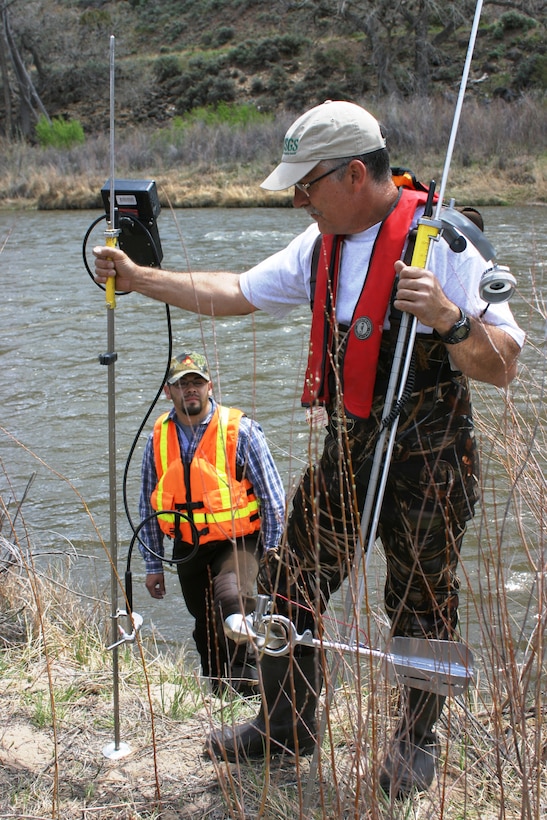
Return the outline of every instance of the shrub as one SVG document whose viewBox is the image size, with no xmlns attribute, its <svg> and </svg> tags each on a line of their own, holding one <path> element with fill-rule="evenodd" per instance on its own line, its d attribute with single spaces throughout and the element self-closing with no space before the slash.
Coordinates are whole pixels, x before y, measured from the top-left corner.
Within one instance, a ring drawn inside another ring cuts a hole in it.
<svg viewBox="0 0 547 820">
<path fill-rule="evenodd" d="M 64 110 L 69 111 L 69 106 L 77 105 L 84 99 L 90 99 L 97 89 L 108 89 L 109 79 L 109 66 L 108 61 L 98 60 L 90 60 L 79 63 L 74 63 L 52 68 L 41 83 L 39 89 L 41 98 L 46 108 L 56 113 L 61 103 Z M 123 71 L 119 71 L 120 77 Z"/>
<path fill-rule="evenodd" d="M 275 66 L 272 70 L 268 78 L 267 89 L 270 94 L 277 94 L 282 96 L 288 86 L 287 74 L 281 66 Z"/>
<path fill-rule="evenodd" d="M 288 88 L 284 97 L 284 104 L 289 111 L 301 111 L 308 107 L 315 99 L 315 92 L 306 79 L 295 83 L 292 87 Z"/>
<path fill-rule="evenodd" d="M 538 88 L 543 89 L 547 88 L 547 55 L 533 54 L 521 60 L 518 66 L 515 78 L 515 86 L 520 89 L 531 88 Z"/>
<path fill-rule="evenodd" d="M 495 38 L 501 39 L 506 32 L 513 31 L 526 31 L 534 27 L 538 24 L 534 19 L 523 14 L 515 10 L 511 10 L 502 14 L 499 19 L 492 25 L 492 33 Z"/>
<path fill-rule="evenodd" d="M 215 32 L 214 41 L 217 45 L 221 46 L 224 45 L 234 38 L 234 28 L 226 26 L 220 28 Z"/>
<path fill-rule="evenodd" d="M 285 34 L 280 36 L 264 38 L 258 41 L 249 39 L 240 43 L 228 52 L 229 59 L 239 66 L 250 69 L 263 69 L 266 63 L 277 63 L 283 57 L 293 57 L 299 53 L 303 45 L 310 42 L 305 38 L 289 34 Z"/>
<path fill-rule="evenodd" d="M 181 70 L 180 61 L 176 55 L 166 55 L 158 57 L 154 62 L 153 69 L 154 77 L 158 83 L 161 83 L 180 74 Z"/>
<path fill-rule="evenodd" d="M 253 77 L 251 83 L 250 89 L 252 94 L 260 94 L 266 91 L 266 87 L 263 81 L 260 77 Z"/>
<path fill-rule="evenodd" d="M 65 120 L 61 117 L 54 118 L 50 121 L 45 115 L 41 115 L 35 127 L 36 135 L 39 143 L 42 147 L 65 148 L 70 148 L 75 145 L 85 143 L 85 138 L 83 128 L 80 122 L 76 120 Z"/>
<path fill-rule="evenodd" d="M 209 86 L 206 100 L 209 105 L 222 105 L 226 103 L 226 101 L 234 101 L 237 95 L 237 91 L 233 81 L 227 77 L 219 76 L 209 83 Z"/>
<path fill-rule="evenodd" d="M 188 70 L 193 73 L 198 77 L 208 75 L 217 75 L 225 66 L 226 60 L 224 55 L 200 53 L 193 56 L 188 60 Z"/>
<path fill-rule="evenodd" d="M 175 118 L 175 123 L 180 127 L 186 126 L 200 122 L 210 127 L 216 127 L 222 125 L 228 125 L 233 128 L 244 128 L 252 124 L 263 122 L 270 117 L 257 110 L 253 105 L 247 104 L 233 105 L 226 102 L 220 102 L 216 105 L 212 105 L 195 108 L 182 118 Z"/>
</svg>

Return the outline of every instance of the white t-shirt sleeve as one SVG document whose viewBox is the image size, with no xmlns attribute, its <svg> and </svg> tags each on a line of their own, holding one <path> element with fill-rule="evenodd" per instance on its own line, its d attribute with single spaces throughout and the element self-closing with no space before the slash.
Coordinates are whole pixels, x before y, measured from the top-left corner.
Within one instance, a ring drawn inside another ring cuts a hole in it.
<svg viewBox="0 0 547 820">
<path fill-rule="evenodd" d="M 489 303 L 480 298 L 480 280 L 486 269 L 487 263 L 470 242 L 462 253 L 456 254 L 449 251 L 447 243 L 442 239 L 433 246 L 430 262 L 430 268 L 436 275 L 447 297 L 471 316 L 475 318 L 483 318 L 485 323 L 497 326 L 507 332 L 522 348 L 525 338 L 525 333 L 516 323 L 508 302 Z M 427 332 L 431 330 L 418 324 L 418 332 Z"/>
</svg>

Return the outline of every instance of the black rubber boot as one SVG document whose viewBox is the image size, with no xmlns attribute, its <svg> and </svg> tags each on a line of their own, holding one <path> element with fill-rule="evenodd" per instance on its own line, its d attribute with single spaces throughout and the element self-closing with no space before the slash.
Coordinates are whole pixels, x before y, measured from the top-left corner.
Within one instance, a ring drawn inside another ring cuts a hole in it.
<svg viewBox="0 0 547 820">
<path fill-rule="evenodd" d="M 381 788 L 393 798 L 404 798 L 414 790 L 423 791 L 428 789 L 432 782 L 436 772 L 439 753 L 439 745 L 433 727 L 440 716 L 446 697 L 420 690 L 404 687 L 401 696 L 401 714 L 400 721 L 391 743 L 389 752 L 382 766 L 379 780 Z"/>
<path fill-rule="evenodd" d="M 253 646 L 245 644 L 237 645 L 224 634 L 223 623 L 228 616 L 238 613 L 247 614 L 254 610 L 256 603 L 256 599 L 240 593 L 238 578 L 235 572 L 226 572 L 215 577 L 213 581 L 214 604 L 217 621 L 217 631 L 219 643 L 219 652 L 225 667 L 223 679 L 218 681 L 212 688 L 214 693 L 219 695 L 231 688 L 243 696 L 254 696 L 259 694 L 259 680 Z"/>
<path fill-rule="evenodd" d="M 207 741 L 206 750 L 221 759 L 236 761 L 240 758 L 263 758 L 268 754 L 272 756 L 288 752 L 294 754 L 308 754 L 314 752 L 316 741 L 316 704 L 321 684 L 317 674 L 315 654 L 292 659 L 288 656 L 273 656 L 264 654 L 260 662 L 260 667 L 264 693 L 259 713 L 253 721 L 235 727 L 225 726 L 212 732 Z"/>
<path fill-rule="evenodd" d="M 255 609 L 256 601 L 255 597 L 247 596 L 240 588 L 240 584 L 236 572 L 222 572 L 213 579 L 213 593 L 215 609 L 223 620 L 229 616 L 236 613 L 249 614 Z"/>
</svg>

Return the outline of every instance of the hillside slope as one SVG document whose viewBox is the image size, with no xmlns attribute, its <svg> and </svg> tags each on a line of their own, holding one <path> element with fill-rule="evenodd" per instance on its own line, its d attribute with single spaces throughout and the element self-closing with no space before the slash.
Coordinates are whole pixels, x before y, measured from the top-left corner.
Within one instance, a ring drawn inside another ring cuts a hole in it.
<svg viewBox="0 0 547 820">
<path fill-rule="evenodd" d="M 9 14 L 13 36 L 37 91 L 50 117 L 61 116 L 80 120 L 88 134 L 101 131 L 109 106 L 109 43 L 112 33 L 116 39 L 116 101 L 119 124 L 161 124 L 196 107 L 224 102 L 248 102 L 265 111 L 299 110 L 328 98 L 367 99 L 394 93 L 407 96 L 453 92 L 458 87 L 471 27 L 473 7 L 461 2 L 444 3 L 442 19 L 430 15 L 424 40 L 419 37 L 418 3 L 406 3 L 409 18 L 380 15 L 380 2 L 260 0 L 133 0 L 68 3 L 55 0 L 12 4 Z M 483 12 L 469 84 L 478 94 L 512 100 L 523 92 L 544 91 L 547 84 L 547 55 L 544 17 L 540 13 L 538 0 L 526 0 L 527 13 L 488 5 Z M 4 118 L 5 94 L 0 94 L 0 123 Z"/>
</svg>

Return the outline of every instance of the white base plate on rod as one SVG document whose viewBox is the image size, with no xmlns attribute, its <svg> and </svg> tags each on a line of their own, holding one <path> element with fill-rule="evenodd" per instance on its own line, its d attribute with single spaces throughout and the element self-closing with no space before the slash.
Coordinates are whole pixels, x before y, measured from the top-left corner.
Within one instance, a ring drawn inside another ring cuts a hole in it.
<svg viewBox="0 0 547 820">
<path fill-rule="evenodd" d="M 120 743 L 117 749 L 114 742 L 113 742 L 108 744 L 103 748 L 102 752 L 105 757 L 113 760 L 123 758 L 131 752 L 131 749 L 129 745 L 125 743 Z"/>
</svg>

